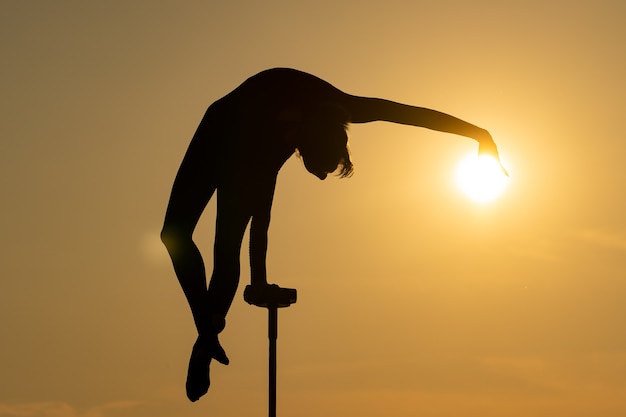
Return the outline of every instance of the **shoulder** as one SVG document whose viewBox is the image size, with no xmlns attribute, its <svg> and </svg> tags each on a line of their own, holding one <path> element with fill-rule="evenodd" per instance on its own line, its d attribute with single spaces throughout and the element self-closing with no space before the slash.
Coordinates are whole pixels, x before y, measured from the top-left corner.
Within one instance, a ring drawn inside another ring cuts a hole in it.
<svg viewBox="0 0 626 417">
<path fill-rule="evenodd" d="M 317 76 L 303 71 L 291 68 L 278 67 L 262 71 L 248 78 L 229 95 L 237 105 L 240 112 L 252 117 L 266 117 L 270 114 L 277 114 L 281 118 L 294 119 L 289 115 L 285 116 L 282 112 L 293 110 L 303 113 L 321 103 L 335 103 L 345 106 L 350 104 L 349 96 L 328 82 Z"/>
<path fill-rule="evenodd" d="M 312 74 L 299 70 L 291 68 L 278 67 L 262 71 L 248 78 L 242 85 L 252 88 L 270 89 L 274 93 L 289 93 L 309 95 L 313 96 L 317 95 L 342 94 L 341 91 L 328 82 Z"/>
<path fill-rule="evenodd" d="M 273 68 L 267 69 L 256 74 L 249 78 L 250 79 L 262 78 L 263 79 L 269 79 L 273 78 L 278 79 L 314 79 L 318 78 L 313 75 L 303 71 L 291 68 L 283 67 L 277 67 Z"/>
</svg>

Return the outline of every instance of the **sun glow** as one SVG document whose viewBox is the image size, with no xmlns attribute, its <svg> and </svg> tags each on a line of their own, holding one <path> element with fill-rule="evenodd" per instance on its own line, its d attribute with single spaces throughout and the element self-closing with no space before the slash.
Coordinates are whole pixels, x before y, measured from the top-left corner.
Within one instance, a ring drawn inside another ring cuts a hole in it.
<svg viewBox="0 0 626 417">
<path fill-rule="evenodd" d="M 478 156 L 474 154 L 467 157 L 460 162 L 456 175 L 456 181 L 461 190 L 473 200 L 482 203 L 486 203 L 494 200 L 502 194 L 508 183 L 508 178 L 504 173 L 500 165 L 496 159 L 486 155 Z"/>
</svg>

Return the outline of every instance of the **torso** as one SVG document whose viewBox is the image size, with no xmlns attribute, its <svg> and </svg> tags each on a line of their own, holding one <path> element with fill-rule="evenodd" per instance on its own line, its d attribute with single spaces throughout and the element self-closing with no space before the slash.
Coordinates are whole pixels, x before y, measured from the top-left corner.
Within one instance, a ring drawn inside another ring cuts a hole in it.
<svg viewBox="0 0 626 417">
<path fill-rule="evenodd" d="M 295 151 L 295 136 L 299 125 L 309 108 L 321 102 L 340 102 L 346 95 L 325 81 L 306 73 L 290 69 L 278 68 L 264 71 L 251 77 L 230 93 L 212 105 L 210 111 L 214 111 L 212 119 L 220 125 L 219 132 L 216 136 L 213 148 L 216 152 L 213 162 L 217 164 L 222 184 L 233 181 L 239 184 L 249 184 L 276 178 L 279 170 Z"/>
</svg>

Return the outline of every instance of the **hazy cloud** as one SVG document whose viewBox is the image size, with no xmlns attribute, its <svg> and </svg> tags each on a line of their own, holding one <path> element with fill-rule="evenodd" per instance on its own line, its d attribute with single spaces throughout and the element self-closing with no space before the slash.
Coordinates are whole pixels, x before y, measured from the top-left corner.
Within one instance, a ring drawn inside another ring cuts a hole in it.
<svg viewBox="0 0 626 417">
<path fill-rule="evenodd" d="M 537 239 L 519 243 L 515 246 L 509 247 L 509 252 L 516 256 L 544 261 L 556 261 L 560 259 L 558 252 L 558 245 L 556 241 L 545 239 Z"/>
<path fill-rule="evenodd" d="M 578 238 L 592 244 L 622 251 L 626 251 L 626 232 L 622 231 L 611 231 L 596 229 L 583 229 L 576 234 Z"/>
<path fill-rule="evenodd" d="M 116 410 L 132 408 L 142 404 L 137 401 L 115 401 L 88 408 L 85 410 L 80 410 L 64 402 L 48 402 L 18 403 L 14 404 L 0 403 L 0 417 L 105 417 L 112 414 L 111 411 Z"/>
</svg>

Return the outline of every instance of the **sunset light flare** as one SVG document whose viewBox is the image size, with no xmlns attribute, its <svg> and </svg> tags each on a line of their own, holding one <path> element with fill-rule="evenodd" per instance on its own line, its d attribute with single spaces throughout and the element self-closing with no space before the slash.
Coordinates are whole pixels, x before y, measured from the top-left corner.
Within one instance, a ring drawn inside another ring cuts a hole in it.
<svg viewBox="0 0 626 417">
<path fill-rule="evenodd" d="M 487 155 L 477 155 L 473 154 L 464 158 L 459 165 L 456 174 L 456 182 L 459 187 L 468 197 L 477 202 L 482 203 L 487 203 L 493 201 L 501 195 L 506 190 L 509 179 L 496 159 Z"/>
</svg>

